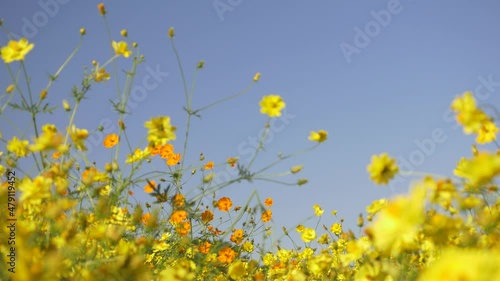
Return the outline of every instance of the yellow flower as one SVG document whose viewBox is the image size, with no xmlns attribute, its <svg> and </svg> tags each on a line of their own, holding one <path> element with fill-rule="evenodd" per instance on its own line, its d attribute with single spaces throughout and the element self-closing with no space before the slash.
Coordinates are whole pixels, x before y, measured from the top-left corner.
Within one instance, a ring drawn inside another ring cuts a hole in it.
<svg viewBox="0 0 500 281">
<path fill-rule="evenodd" d="M 106 72 L 107 71 L 103 68 L 97 69 L 96 67 L 96 71 L 94 75 L 94 79 L 96 82 L 107 81 L 110 79 L 110 74 Z"/>
<path fill-rule="evenodd" d="M 313 207 L 316 216 L 321 216 L 324 212 L 324 211 L 319 205 L 315 204 Z"/>
<path fill-rule="evenodd" d="M 63 147 L 64 137 L 58 132 L 56 127 L 52 124 L 47 124 L 42 127 L 42 133 L 36 140 L 35 138 L 34 144 L 30 146 L 30 150 L 34 152 L 42 151 L 43 150 L 58 149 L 63 152 L 65 152 L 61 150 L 67 150 L 67 147 Z"/>
<path fill-rule="evenodd" d="M 0 54 L 5 63 L 8 64 L 14 61 L 23 61 L 26 54 L 27 54 L 33 49 L 34 45 L 33 43 L 30 44 L 26 38 L 22 38 L 18 41 L 12 40 L 9 41 L 7 46 L 2 47 L 0 50 Z"/>
<path fill-rule="evenodd" d="M 10 140 L 8 141 L 7 146 L 7 150 L 15 154 L 17 158 L 21 158 L 26 156 L 29 152 L 28 146 L 29 142 L 26 140 L 20 140 L 15 136 Z"/>
<path fill-rule="evenodd" d="M 116 55 L 122 55 L 127 58 L 131 55 L 132 51 L 131 52 L 128 48 L 128 44 L 126 42 L 122 41 L 118 42 L 114 41 L 112 41 L 112 46 L 114 50 Z"/>
<path fill-rule="evenodd" d="M 500 252 L 484 249 L 469 249 L 449 248 L 444 250 L 442 255 L 425 270 L 419 276 L 418 281 L 458 280 L 462 281 L 491 280 L 500 280 L 500 269 L 498 265 L 500 264 Z"/>
<path fill-rule="evenodd" d="M 245 276 L 245 267 L 246 269 L 245 263 L 240 260 L 237 261 L 232 263 L 231 264 L 228 269 L 228 276 L 233 280 L 239 280 Z"/>
<path fill-rule="evenodd" d="M 151 147 L 154 147 L 158 145 L 163 145 L 172 140 L 176 140 L 175 130 L 176 132 L 176 127 L 170 124 L 170 117 L 166 116 L 159 116 L 157 117 L 152 117 L 149 121 L 145 122 L 144 126 L 149 129 L 147 138 Z"/>
<path fill-rule="evenodd" d="M 148 157 L 149 156 L 151 151 L 150 151 L 149 147 L 147 147 L 143 150 L 137 148 L 132 155 L 127 155 L 127 159 L 126 159 L 125 163 L 131 163 L 139 161 L 144 159 Z"/>
<path fill-rule="evenodd" d="M 494 177 L 500 174 L 500 156 L 496 154 L 492 154 L 485 152 L 481 152 L 475 157 L 470 160 L 466 160 L 462 163 L 460 163 L 460 168 L 457 173 L 462 177 L 463 177 L 469 180 L 470 184 L 474 186 L 487 184 L 491 182 Z"/>
<path fill-rule="evenodd" d="M 315 141 L 319 143 L 323 142 L 326 140 L 327 140 L 328 133 L 324 130 L 320 130 L 317 132 L 311 131 L 309 138 L 310 141 Z"/>
<path fill-rule="evenodd" d="M 85 151 L 87 149 L 84 143 L 84 142 L 88 136 L 88 131 L 85 129 L 79 129 L 74 125 L 72 125 L 71 128 L 67 129 L 69 134 L 70 134 L 72 140 L 75 145 L 75 148 Z"/>
<path fill-rule="evenodd" d="M 254 249 L 254 246 L 252 242 L 248 241 L 246 241 L 243 245 L 242 247 L 244 251 L 248 253 L 252 253 Z"/>
<path fill-rule="evenodd" d="M 309 228 L 305 228 L 301 233 L 301 239 L 305 242 L 307 243 L 312 241 L 316 239 L 316 233 L 315 229 Z"/>
<path fill-rule="evenodd" d="M 15 88 L 16 87 L 12 84 L 8 86 L 5 91 L 7 92 L 5 93 L 11 93 Z"/>
<path fill-rule="evenodd" d="M 419 227 L 425 220 L 425 216 L 424 201 L 426 197 L 426 190 L 428 187 L 422 183 L 413 188 L 409 196 L 399 196 L 389 202 L 385 208 L 381 210 L 377 218 L 371 226 L 365 231 L 372 240 L 374 245 L 377 250 L 396 256 L 405 248 L 410 247 L 414 242 L 417 235 Z"/>
<path fill-rule="evenodd" d="M 373 155 L 371 164 L 367 165 L 367 171 L 369 172 L 371 180 L 372 180 L 377 184 L 386 184 L 398 173 L 399 169 L 394 158 L 391 158 L 387 153 L 383 153 L 379 155 Z"/>
<path fill-rule="evenodd" d="M 383 198 L 382 199 L 376 200 L 372 202 L 370 206 L 366 207 L 366 211 L 371 215 L 373 215 L 377 213 L 384 208 L 387 204 L 387 199 Z"/>
<path fill-rule="evenodd" d="M 459 96 L 454 99 L 451 106 L 451 109 L 456 112 L 472 112 L 476 110 L 476 103 L 473 95 L 472 92 L 466 92 L 461 96 Z"/>
<path fill-rule="evenodd" d="M 278 95 L 267 95 L 269 96 L 264 96 L 260 102 L 261 110 L 259 111 L 263 114 L 267 114 L 270 117 L 277 117 L 281 116 L 281 110 L 286 106 L 282 98 Z"/>
<path fill-rule="evenodd" d="M 499 130 L 494 122 L 490 121 L 487 121 L 483 123 L 481 127 L 477 133 L 478 133 L 476 140 L 476 142 L 480 144 L 484 144 L 489 143 L 495 140 L 496 140 L 496 136 L 499 131 Z"/>
<path fill-rule="evenodd" d="M 338 236 L 339 235 L 342 233 L 342 225 L 339 223 L 335 223 L 330 227 L 330 231 L 333 233 Z"/>
</svg>

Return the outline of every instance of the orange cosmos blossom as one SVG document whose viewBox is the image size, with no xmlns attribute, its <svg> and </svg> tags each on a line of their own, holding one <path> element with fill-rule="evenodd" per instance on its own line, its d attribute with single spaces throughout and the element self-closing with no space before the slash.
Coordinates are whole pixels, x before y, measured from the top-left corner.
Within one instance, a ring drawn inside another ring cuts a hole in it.
<svg viewBox="0 0 500 281">
<path fill-rule="evenodd" d="M 210 161 L 208 163 L 204 165 L 204 169 L 207 170 L 211 170 L 214 166 L 214 162 Z"/>
<path fill-rule="evenodd" d="M 269 222 L 271 220 L 272 216 L 272 211 L 270 210 L 266 210 L 262 215 L 261 219 L 262 219 L 263 222 Z"/>
<path fill-rule="evenodd" d="M 118 143 L 119 139 L 118 135 L 114 134 L 108 134 L 104 140 L 103 143 L 104 147 L 108 148 L 112 148 L 113 147 Z"/>
<path fill-rule="evenodd" d="M 172 198 L 172 205 L 176 207 L 180 207 L 184 206 L 185 202 L 185 198 L 182 194 L 178 193 L 179 194 L 175 194 Z"/>
<path fill-rule="evenodd" d="M 273 204 L 273 199 L 271 198 L 266 198 L 264 202 L 264 205 L 268 207 L 271 207 Z"/>
<path fill-rule="evenodd" d="M 174 146 L 172 144 L 168 144 L 168 143 L 160 147 L 160 151 L 159 153 L 161 157 L 161 158 L 166 159 L 166 158 L 170 158 L 171 155 L 174 154 Z"/>
<path fill-rule="evenodd" d="M 188 215 L 186 211 L 184 210 L 177 210 L 179 211 L 175 211 L 171 216 L 169 221 L 172 223 L 180 223 L 184 221 L 187 217 Z"/>
<path fill-rule="evenodd" d="M 213 212 L 209 210 L 205 210 L 201 215 L 202 221 L 206 223 L 207 223 L 213 220 L 214 216 L 214 213 Z"/>
<path fill-rule="evenodd" d="M 150 193 L 154 191 L 154 189 L 156 186 L 156 182 L 152 180 L 148 180 L 150 181 L 144 186 L 144 190 L 146 193 Z"/>
<path fill-rule="evenodd" d="M 181 155 L 180 153 L 176 154 L 172 153 L 168 158 L 166 162 L 168 166 L 174 166 L 178 164 L 181 159 Z"/>
<path fill-rule="evenodd" d="M 219 251 L 218 256 L 218 261 L 222 263 L 227 263 L 227 264 L 231 263 L 234 259 L 236 254 L 234 250 L 233 250 L 229 247 L 225 247 Z"/>
<path fill-rule="evenodd" d="M 176 228 L 177 233 L 182 236 L 184 236 L 188 234 L 191 230 L 191 225 L 189 221 L 184 221 L 180 226 Z"/>
<path fill-rule="evenodd" d="M 226 197 L 223 197 L 219 199 L 217 203 L 218 205 L 219 210 L 227 212 L 228 211 L 229 211 L 233 204 L 230 198 Z"/>
<path fill-rule="evenodd" d="M 231 235 L 230 240 L 231 241 L 237 244 L 241 243 L 244 237 L 243 238 L 243 234 L 244 234 L 242 229 L 237 229 L 239 230 L 233 231 L 235 232 Z"/>
<path fill-rule="evenodd" d="M 203 254 L 208 254 L 212 245 L 212 244 L 206 241 L 205 242 L 199 245 L 198 250 Z"/>
</svg>

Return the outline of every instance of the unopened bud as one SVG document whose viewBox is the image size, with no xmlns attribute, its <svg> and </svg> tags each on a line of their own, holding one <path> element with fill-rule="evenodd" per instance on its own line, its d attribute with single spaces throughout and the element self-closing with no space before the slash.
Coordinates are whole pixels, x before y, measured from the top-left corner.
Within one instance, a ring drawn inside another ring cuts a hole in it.
<svg viewBox="0 0 500 281">
<path fill-rule="evenodd" d="M 253 81 L 256 82 L 260 79 L 261 73 L 256 73 L 253 78 Z"/>
<path fill-rule="evenodd" d="M 63 107 L 65 111 L 69 112 L 71 109 L 70 105 L 69 104 L 66 100 L 63 100 Z"/>
<path fill-rule="evenodd" d="M 174 28 L 172 27 L 170 27 L 168 32 L 168 36 L 171 38 L 173 38 L 175 36 L 174 32 Z"/>
<path fill-rule="evenodd" d="M 307 179 L 300 179 L 296 182 L 298 183 L 296 184 L 300 186 L 305 184 L 309 182 L 308 181 Z"/>
<path fill-rule="evenodd" d="M 15 88 L 16 87 L 12 84 L 8 86 L 5 91 L 7 92 L 5 93 L 11 93 Z"/>
<path fill-rule="evenodd" d="M 41 91 L 40 95 L 40 99 L 42 100 L 46 98 L 47 94 L 48 93 L 46 89 L 45 89 Z"/>
<path fill-rule="evenodd" d="M 303 165 L 296 165 L 298 166 L 293 166 L 290 171 L 291 173 L 295 174 L 299 172 L 303 169 Z"/>
<path fill-rule="evenodd" d="M 123 29 L 122 31 L 121 29 L 120 35 L 123 37 L 127 37 L 128 35 L 128 34 L 127 30 Z"/>
<path fill-rule="evenodd" d="M 104 3 L 100 3 L 99 5 L 98 3 L 98 9 L 100 13 L 100 14 L 104 16 L 107 12 L 105 8 Z"/>
<path fill-rule="evenodd" d="M 200 60 L 202 61 L 198 62 L 197 67 L 199 69 L 203 68 L 204 64 L 204 60 Z"/>
<path fill-rule="evenodd" d="M 82 36 L 86 34 L 86 29 L 84 28 L 80 28 L 80 35 L 82 35 Z"/>
</svg>

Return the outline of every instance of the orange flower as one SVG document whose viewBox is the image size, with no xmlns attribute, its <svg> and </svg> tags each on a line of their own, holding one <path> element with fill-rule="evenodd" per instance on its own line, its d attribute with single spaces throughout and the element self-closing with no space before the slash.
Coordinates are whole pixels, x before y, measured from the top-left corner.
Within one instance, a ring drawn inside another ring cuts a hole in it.
<svg viewBox="0 0 500 281">
<path fill-rule="evenodd" d="M 98 3 L 98 9 L 100 13 L 100 14 L 104 16 L 107 12 L 105 8 L 104 3 L 100 3 L 99 5 Z"/>
<path fill-rule="evenodd" d="M 168 157 L 167 162 L 166 162 L 168 166 L 174 166 L 178 164 L 181 158 L 181 154 L 179 152 L 177 155 L 173 153 L 169 156 L 171 157 Z"/>
<path fill-rule="evenodd" d="M 172 223 L 180 223 L 186 219 L 188 214 L 187 213 L 186 211 L 182 210 L 177 210 L 179 211 L 175 211 L 171 216 L 169 221 Z"/>
<path fill-rule="evenodd" d="M 57 151 L 52 154 L 52 159 L 56 159 L 61 158 L 59 157 L 63 154 L 59 151 Z"/>
<path fill-rule="evenodd" d="M 145 213 L 147 214 L 143 214 L 142 217 L 141 221 L 144 225 L 148 225 L 150 223 L 151 215 L 150 213 Z"/>
<path fill-rule="evenodd" d="M 213 220 L 214 216 L 214 213 L 213 212 L 209 210 L 205 210 L 201 215 L 202 221 L 206 223 L 207 223 Z"/>
<path fill-rule="evenodd" d="M 265 206 L 270 207 L 273 205 L 273 199 L 271 198 L 266 198 L 264 202 Z"/>
<path fill-rule="evenodd" d="M 156 182 L 152 180 L 149 180 L 149 181 L 144 188 L 144 190 L 146 193 L 150 193 L 154 191 L 154 189 L 156 186 Z"/>
<path fill-rule="evenodd" d="M 199 245 L 198 249 L 201 253 L 206 254 L 208 254 L 212 245 L 212 244 L 206 241 L 205 242 Z"/>
<path fill-rule="evenodd" d="M 174 152 L 174 148 L 172 144 L 168 144 L 168 143 L 162 146 L 161 145 L 160 152 L 161 158 L 165 159 L 170 157 Z"/>
<path fill-rule="evenodd" d="M 233 231 L 235 232 L 231 235 L 230 240 L 231 241 L 237 244 L 241 243 L 243 239 L 243 230 L 241 229 L 237 229 L 239 230 Z"/>
<path fill-rule="evenodd" d="M 231 208 L 232 204 L 232 201 L 227 197 L 223 197 L 218 200 L 218 206 L 219 210 L 227 212 Z"/>
<path fill-rule="evenodd" d="M 176 228 L 177 233 L 182 236 L 183 236 L 187 235 L 190 231 L 191 229 L 191 225 L 189 221 L 183 222 L 181 226 Z"/>
<path fill-rule="evenodd" d="M 150 151 L 151 151 L 150 155 L 153 156 L 162 154 L 161 153 L 161 148 L 162 146 L 160 145 L 158 145 L 154 147 L 150 147 Z"/>
<path fill-rule="evenodd" d="M 215 162 L 209 161 L 208 163 L 204 165 L 204 169 L 206 170 L 210 170 L 213 169 L 214 163 Z"/>
<path fill-rule="evenodd" d="M 263 222 L 269 222 L 271 220 L 272 216 L 272 211 L 270 210 L 266 210 L 262 215 L 261 219 L 262 219 Z"/>
<path fill-rule="evenodd" d="M 238 160 L 238 158 L 234 158 L 230 157 L 227 159 L 227 162 L 230 166 L 234 168 L 236 163 Z"/>
<path fill-rule="evenodd" d="M 103 143 L 104 147 L 108 148 L 112 148 L 113 147 L 117 144 L 119 139 L 117 134 L 108 134 L 104 140 Z"/>
<path fill-rule="evenodd" d="M 172 199 L 172 204 L 176 207 L 182 207 L 185 203 L 185 198 L 182 194 L 178 193 L 179 194 L 175 194 Z"/>
<path fill-rule="evenodd" d="M 218 256 L 218 261 L 222 263 L 226 263 L 228 264 L 232 262 L 234 260 L 235 256 L 235 251 L 234 251 L 229 247 L 225 247 L 219 251 Z"/>
</svg>

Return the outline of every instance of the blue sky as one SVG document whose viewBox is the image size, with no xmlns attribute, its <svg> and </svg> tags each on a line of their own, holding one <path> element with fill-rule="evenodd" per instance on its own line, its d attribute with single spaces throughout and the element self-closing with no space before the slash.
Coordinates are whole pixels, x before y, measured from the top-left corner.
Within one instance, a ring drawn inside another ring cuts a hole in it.
<svg viewBox="0 0 500 281">
<path fill-rule="evenodd" d="M 285 171 L 297 163 L 306 166 L 299 176 L 311 180 L 303 187 L 283 186 L 258 182 L 237 184 L 220 193 L 232 197 L 236 204 L 243 204 L 254 189 L 263 197 L 275 198 L 273 210 L 278 233 L 282 225 L 291 227 L 301 220 L 313 214 L 312 204 L 320 204 L 328 214 L 333 208 L 353 226 L 357 216 L 372 200 L 405 192 L 412 179 L 405 176 L 392 186 L 376 186 L 369 179 L 366 169 L 372 154 L 386 152 L 407 164 L 401 169 L 449 175 L 462 154 L 469 156 L 474 137 L 464 135 L 451 118 L 448 109 L 453 98 L 467 90 L 477 91 L 479 103 L 498 105 L 500 88 L 500 34 L 498 30 L 500 5 L 499 1 L 305 1 L 221 0 L 193 3 L 186 1 L 106 2 L 112 38 L 120 41 L 119 30 L 128 29 L 130 42 L 137 41 L 147 61 L 138 67 L 136 86 L 153 71 L 161 73 L 155 87 L 147 92 L 143 100 L 135 103 L 132 117 L 125 119 L 132 141 L 138 143 L 146 133 L 143 123 L 152 116 L 169 115 L 179 128 L 178 139 L 173 144 L 181 148 L 185 118 L 182 108 L 184 99 L 179 71 L 167 35 L 168 27 L 175 26 L 176 42 L 189 83 L 197 61 L 204 60 L 206 65 L 197 78 L 194 107 L 200 107 L 240 91 L 247 86 L 256 72 L 262 72 L 261 80 L 244 96 L 212 108 L 193 122 L 187 162 L 195 163 L 200 151 L 209 159 L 221 164 L 230 156 L 248 159 L 249 140 L 258 135 L 266 120 L 259 112 L 259 102 L 263 95 L 280 94 L 286 102 L 287 124 L 273 134 L 266 151 L 257 161 L 256 168 L 272 161 L 278 152 L 288 153 L 311 146 L 307 136 L 311 130 L 326 129 L 330 139 L 314 151 L 287 161 L 275 171 Z M 0 3 L 0 14 L 9 30 L 35 43 L 35 48 L 26 58 L 34 89 L 42 89 L 48 83 L 47 74 L 54 73 L 79 42 L 79 28 L 84 27 L 88 30 L 82 48 L 49 92 L 48 101 L 59 106 L 64 98 L 70 101 L 70 88 L 81 80 L 84 65 L 89 66 L 93 59 L 103 62 L 109 58 L 110 50 L 104 23 L 96 8 L 99 1 L 42 0 L 38 1 L 4 1 Z M 116 115 L 107 101 L 115 97 L 114 80 L 93 89 L 77 115 L 76 126 L 94 129 L 104 120 L 111 120 L 116 128 Z M 111 157 L 100 148 L 90 151 L 90 158 L 102 164 Z M 64 126 L 68 118 L 60 111 L 43 119 Z M 8 117 L 24 129 L 27 119 L 14 112 Z M 0 71 L 0 89 L 11 83 L 4 66 Z M 1 130 L 6 138 L 15 133 L 2 118 Z M 335 220 L 327 215 L 321 222 L 330 225 Z M 120 58 L 117 66 L 129 66 L 127 59 Z M 2 34 L 0 45 L 6 45 L 7 37 Z M 354 52 L 346 55 L 345 46 Z M 313 228 L 315 220 L 307 224 Z M 292 182 L 298 177 L 287 177 Z"/>
</svg>

